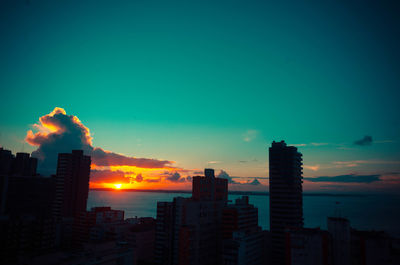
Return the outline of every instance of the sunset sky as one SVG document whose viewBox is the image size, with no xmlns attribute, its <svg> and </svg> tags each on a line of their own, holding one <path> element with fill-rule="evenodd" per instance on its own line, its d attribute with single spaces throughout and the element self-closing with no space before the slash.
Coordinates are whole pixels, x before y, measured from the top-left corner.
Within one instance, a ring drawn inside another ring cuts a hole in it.
<svg viewBox="0 0 400 265">
<path fill-rule="evenodd" d="M 310 191 L 346 192 L 357 191 L 400 192 L 400 27 L 399 6 L 385 1 L 334 1 L 330 2 L 290 1 L 280 4 L 263 1 L 102 1 L 21 1 L 0 1 L 0 145 L 15 152 L 31 152 L 40 159 L 39 170 L 44 175 L 55 173 L 56 154 L 79 147 L 92 156 L 91 187 L 112 187 L 150 189 L 190 189 L 191 177 L 200 174 L 205 167 L 215 168 L 217 174 L 230 179 L 232 190 L 268 190 L 268 148 L 273 140 L 283 140 L 298 147 L 304 158 L 304 189 Z"/>
</svg>

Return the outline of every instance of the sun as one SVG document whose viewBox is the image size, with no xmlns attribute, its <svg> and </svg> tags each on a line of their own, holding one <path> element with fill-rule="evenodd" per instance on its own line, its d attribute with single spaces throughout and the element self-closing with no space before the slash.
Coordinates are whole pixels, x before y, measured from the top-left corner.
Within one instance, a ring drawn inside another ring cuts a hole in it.
<svg viewBox="0 0 400 265">
<path fill-rule="evenodd" d="M 115 189 L 121 189 L 122 184 L 114 184 Z"/>
</svg>

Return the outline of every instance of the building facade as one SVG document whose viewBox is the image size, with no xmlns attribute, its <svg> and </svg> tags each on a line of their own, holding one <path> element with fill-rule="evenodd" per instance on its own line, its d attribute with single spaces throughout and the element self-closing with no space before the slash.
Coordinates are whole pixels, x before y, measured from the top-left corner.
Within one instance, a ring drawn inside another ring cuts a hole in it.
<svg viewBox="0 0 400 265">
<path fill-rule="evenodd" d="M 272 264 L 284 264 L 286 259 L 285 250 L 285 230 L 288 228 L 303 228 L 303 222 L 302 184 L 302 154 L 298 152 L 296 147 L 286 145 L 285 141 L 277 142 L 274 141 L 269 149 L 269 175 L 270 211 L 271 251 Z"/>
<path fill-rule="evenodd" d="M 56 196 L 53 209 L 55 217 L 59 219 L 64 218 L 71 218 L 79 216 L 81 212 L 86 211 L 86 207 L 88 195 L 91 159 L 90 156 L 85 156 L 82 150 L 73 150 L 72 153 L 59 153 L 58 158 L 56 180 Z"/>
<path fill-rule="evenodd" d="M 265 234 L 258 225 L 258 209 L 249 203 L 248 195 L 241 198 L 236 199 L 234 204 L 230 204 L 224 207 L 222 217 L 222 233 L 223 239 L 222 260 L 222 264 L 227 265 L 264 264 L 265 258 L 265 250 L 264 248 Z"/>
<path fill-rule="evenodd" d="M 213 169 L 205 169 L 205 177 L 194 177 L 192 198 L 177 197 L 171 202 L 158 202 L 157 207 L 156 235 L 155 258 L 156 264 L 191 264 L 195 265 L 206 264 L 221 264 L 222 237 L 221 228 L 222 211 L 227 202 L 227 180 L 215 178 Z"/>
</svg>

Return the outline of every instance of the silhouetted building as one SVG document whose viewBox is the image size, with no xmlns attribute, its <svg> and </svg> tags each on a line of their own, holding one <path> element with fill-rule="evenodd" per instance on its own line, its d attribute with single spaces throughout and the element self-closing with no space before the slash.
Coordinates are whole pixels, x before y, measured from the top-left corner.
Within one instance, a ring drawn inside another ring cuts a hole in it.
<svg viewBox="0 0 400 265">
<path fill-rule="evenodd" d="M 11 174 L 13 175 L 26 176 L 34 176 L 36 175 L 37 163 L 37 159 L 32 157 L 31 158 L 29 153 L 24 153 L 20 152 L 18 153 L 17 153 L 12 165 L 12 170 Z"/>
<path fill-rule="evenodd" d="M 367 231 L 351 230 L 351 264 L 356 265 L 379 265 L 400 264 L 398 258 L 394 260 L 395 256 L 391 254 L 392 247 L 392 240 L 385 232 L 381 231 Z"/>
<path fill-rule="evenodd" d="M 80 244 L 91 241 L 98 241 L 114 239 L 113 226 L 120 224 L 124 222 L 124 211 L 120 210 L 114 210 L 109 207 L 95 207 L 88 211 L 82 211 L 76 219 L 74 223 L 75 228 L 74 231 L 74 242 Z"/>
<path fill-rule="evenodd" d="M 56 180 L 56 197 L 54 207 L 54 216 L 58 218 L 67 217 L 77 217 L 82 212 L 86 211 L 86 207 L 88 195 L 91 159 L 90 156 L 85 156 L 82 150 L 73 150 L 72 153 L 59 153 L 58 158 Z"/>
<path fill-rule="evenodd" d="M 7 175 L 11 173 L 12 161 L 13 163 L 14 157 L 10 150 L 6 150 L 2 148 L 0 148 L 0 175 Z"/>
<path fill-rule="evenodd" d="M 303 222 L 302 187 L 302 154 L 298 152 L 296 147 L 286 145 L 285 141 L 277 142 L 274 141 L 269 149 L 269 169 L 270 217 L 270 224 L 272 251 L 272 264 L 285 264 L 285 229 L 290 228 L 303 228 Z"/>
<path fill-rule="evenodd" d="M 222 209 L 226 205 L 227 191 L 227 180 L 215 178 L 213 169 L 205 169 L 205 177 L 193 177 L 193 191 L 192 198 L 175 197 L 172 203 L 160 202 L 157 203 L 157 215 L 155 257 L 156 264 L 221 264 L 222 237 L 221 230 Z"/>
<path fill-rule="evenodd" d="M 174 231 L 174 218 L 175 220 L 174 211 L 174 202 L 157 202 L 156 230 L 156 238 L 154 254 L 155 254 L 155 264 L 172 264 L 172 254 Z"/>
<path fill-rule="evenodd" d="M 18 258 L 25 258 L 47 252 L 55 247 L 55 233 L 56 225 L 52 216 L 51 208 L 54 197 L 55 186 L 53 178 L 37 177 L 28 176 L 30 177 L 2 175 L 0 178 L 2 185 L 2 192 L 1 197 L 2 211 L 0 217 L 0 264 L 16 263 Z"/>
<path fill-rule="evenodd" d="M 82 249 L 71 251 L 61 251 L 35 257 L 26 261 L 26 262 L 22 264 L 37 265 L 84 265 L 132 265 L 136 265 L 133 250 L 124 242 L 111 242 L 90 243 L 83 245 Z"/>
<path fill-rule="evenodd" d="M 52 217 L 52 206 L 55 196 L 55 179 L 50 177 L 39 177 L 7 176 L 1 176 L 0 178 L 7 178 L 7 184 L 5 196 L 5 214 L 12 216 L 27 215 L 27 214 L 39 217 Z"/>
<path fill-rule="evenodd" d="M 214 169 L 205 169 L 204 174 L 205 172 L 205 177 L 197 176 L 193 177 L 192 186 L 192 198 L 195 200 L 227 200 L 228 196 L 228 183 L 226 179 L 220 178 L 216 178 L 214 173 Z"/>
<path fill-rule="evenodd" d="M 328 217 L 327 222 L 328 232 L 330 233 L 332 240 L 332 257 L 333 265 L 346 265 L 350 264 L 350 245 L 351 241 L 350 226 L 350 222 L 346 218 L 336 217 Z"/>
<path fill-rule="evenodd" d="M 236 199 L 235 204 L 230 204 L 223 209 L 222 222 L 223 243 L 222 256 L 222 264 L 229 265 L 260 264 L 264 264 L 265 256 L 264 242 L 265 240 L 265 234 L 258 225 L 258 209 L 249 203 L 248 196 L 244 196 L 241 198 Z"/>
<path fill-rule="evenodd" d="M 326 231 L 321 230 L 318 228 L 297 228 L 293 229 L 287 229 L 286 234 L 286 265 L 330 265 L 331 263 L 330 234 Z"/>
<path fill-rule="evenodd" d="M 24 153 L 20 152 L 15 155 L 17 156 L 12 155 L 11 151 L 0 148 L 0 174 L 8 175 L 27 176 L 35 176 L 37 167 L 37 158 L 30 157 L 30 153 Z"/>
<path fill-rule="evenodd" d="M 0 264 L 13 264 L 20 258 L 27 258 L 48 252 L 54 249 L 55 245 L 55 229 L 56 229 L 54 220 L 50 218 L 41 218 L 30 215 L 22 215 L 17 217 L 3 216 L 0 221 L 0 235 L 1 239 L 0 244 Z"/>
</svg>

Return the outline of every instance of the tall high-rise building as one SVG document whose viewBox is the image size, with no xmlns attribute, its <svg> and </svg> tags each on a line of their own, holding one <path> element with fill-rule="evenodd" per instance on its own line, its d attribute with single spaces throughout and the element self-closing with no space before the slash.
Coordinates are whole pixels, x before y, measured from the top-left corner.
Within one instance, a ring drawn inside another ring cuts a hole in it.
<svg viewBox="0 0 400 265">
<path fill-rule="evenodd" d="M 302 154 L 298 152 L 296 147 L 286 145 L 285 141 L 277 142 L 274 141 L 269 149 L 269 169 L 270 217 L 271 245 L 272 260 L 273 264 L 284 264 L 286 260 L 285 253 L 285 230 L 289 228 L 303 228 L 303 222 L 302 189 Z"/>
<path fill-rule="evenodd" d="M 56 179 L 56 196 L 53 211 L 56 218 L 69 217 L 77 217 L 81 212 L 86 211 L 86 207 L 88 195 L 91 159 L 90 156 L 85 156 L 82 150 L 73 150 L 72 153 L 61 153 L 58 155 L 58 159 Z"/>
</svg>

